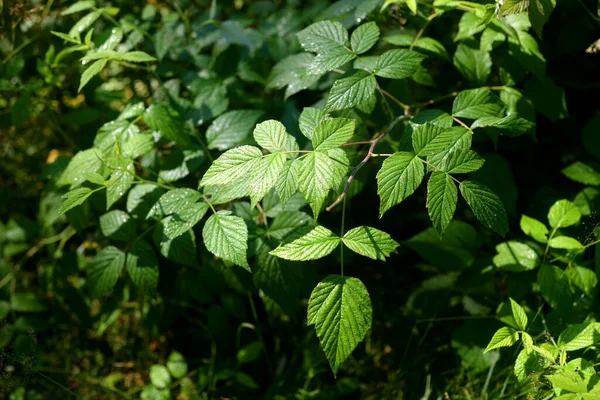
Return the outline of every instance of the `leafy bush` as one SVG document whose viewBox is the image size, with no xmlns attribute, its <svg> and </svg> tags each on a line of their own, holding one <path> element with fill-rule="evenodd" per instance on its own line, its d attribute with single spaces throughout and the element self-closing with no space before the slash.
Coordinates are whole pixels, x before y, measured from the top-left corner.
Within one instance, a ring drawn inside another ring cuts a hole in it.
<svg viewBox="0 0 600 400">
<path fill-rule="evenodd" d="M 8 140 L 3 145 L 0 263 L 0 340 L 8 390 L 13 398 L 63 397 L 168 399 L 233 398 L 521 398 L 600 399 L 600 383 L 595 369 L 600 328 L 596 321 L 598 272 L 596 212 L 600 181 L 597 103 L 587 100 L 598 86 L 597 67 L 598 8 L 590 1 L 461 1 L 367 0 L 260 2 L 181 1 L 137 3 L 85 0 L 70 4 L 5 6 L 0 106 L 9 117 L 0 122 Z"/>
</svg>

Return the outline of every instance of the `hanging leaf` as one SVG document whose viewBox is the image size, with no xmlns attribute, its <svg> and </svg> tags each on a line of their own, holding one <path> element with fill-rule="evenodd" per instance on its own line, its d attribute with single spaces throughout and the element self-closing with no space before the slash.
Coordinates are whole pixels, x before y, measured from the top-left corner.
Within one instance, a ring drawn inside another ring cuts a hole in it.
<svg viewBox="0 0 600 400">
<path fill-rule="evenodd" d="M 214 255 L 250 271 L 246 256 L 248 246 L 247 242 L 248 238 L 248 229 L 243 219 L 234 215 L 229 211 L 222 210 L 210 216 L 206 222 L 202 232 L 204 243 L 207 249 Z"/>
<path fill-rule="evenodd" d="M 406 152 L 398 152 L 386 159 L 377 175 L 378 193 L 380 197 L 380 218 L 391 207 L 401 202 L 414 192 L 421 182 L 424 176 L 424 167 L 422 162 L 414 153 Z"/>
<path fill-rule="evenodd" d="M 317 226 L 307 234 L 293 241 L 281 245 L 269 253 L 272 255 L 292 261 L 302 261 L 318 259 L 324 257 L 332 252 L 339 244 L 341 239 L 337 235 L 333 234 L 330 230 L 322 226 Z"/>
</svg>

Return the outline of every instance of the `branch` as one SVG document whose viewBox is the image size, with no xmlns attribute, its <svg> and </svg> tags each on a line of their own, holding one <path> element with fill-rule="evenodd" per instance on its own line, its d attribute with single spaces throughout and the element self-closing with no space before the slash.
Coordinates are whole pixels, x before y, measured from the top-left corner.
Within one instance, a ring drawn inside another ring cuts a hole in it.
<svg viewBox="0 0 600 400">
<path fill-rule="evenodd" d="M 332 204 L 325 209 L 329 212 L 336 206 L 344 199 L 355 176 L 360 169 L 370 158 L 374 156 L 373 151 L 378 142 L 386 136 L 395 126 L 400 120 L 407 118 L 407 115 L 402 115 L 393 120 L 391 124 L 386 128 L 387 129 L 374 139 L 364 144 L 371 143 L 367 154 L 363 160 L 355 167 L 348 179 L 345 186 L 344 190 Z"/>
</svg>

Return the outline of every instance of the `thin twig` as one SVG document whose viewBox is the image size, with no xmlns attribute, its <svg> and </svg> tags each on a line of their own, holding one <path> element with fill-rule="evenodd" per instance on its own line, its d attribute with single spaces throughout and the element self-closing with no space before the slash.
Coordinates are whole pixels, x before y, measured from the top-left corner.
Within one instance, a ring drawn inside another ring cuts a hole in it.
<svg viewBox="0 0 600 400">
<path fill-rule="evenodd" d="M 406 110 L 410 108 L 410 106 L 406 104 L 403 103 L 396 98 L 388 92 L 381 88 L 379 88 L 382 94 L 389 98 L 397 104 L 406 111 Z"/>
<path fill-rule="evenodd" d="M 435 11 L 433 11 L 433 13 L 428 17 L 427 18 L 425 23 L 423 27 L 419 30 L 417 34 L 414 38 L 409 48 L 411 52 L 418 41 L 422 36 L 424 32 L 430 23 L 437 15 Z"/>
<path fill-rule="evenodd" d="M 370 147 L 367 154 L 363 160 L 355 167 L 348 179 L 345 186 L 344 190 L 332 204 L 325 209 L 328 211 L 330 211 L 336 206 L 344 199 L 355 176 L 360 169 L 373 155 L 373 151 L 378 142 L 386 136 L 394 127 L 400 120 L 407 118 L 407 115 L 403 115 L 396 118 L 386 129 L 386 130 L 370 142 Z"/>
<path fill-rule="evenodd" d="M 471 128 L 463 122 L 457 118 L 453 116 L 454 117 L 452 117 L 454 121 L 455 121 L 460 125 L 464 127 L 469 130 L 471 130 Z"/>
</svg>

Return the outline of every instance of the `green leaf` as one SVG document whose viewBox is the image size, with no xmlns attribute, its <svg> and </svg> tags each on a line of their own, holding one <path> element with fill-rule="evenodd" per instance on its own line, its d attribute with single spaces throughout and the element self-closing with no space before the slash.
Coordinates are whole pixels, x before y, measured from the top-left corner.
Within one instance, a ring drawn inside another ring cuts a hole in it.
<svg viewBox="0 0 600 400">
<path fill-rule="evenodd" d="M 93 193 L 92 189 L 86 187 L 82 187 L 70 191 L 66 193 L 63 197 L 63 202 L 60 207 L 59 211 L 59 215 L 63 214 L 67 211 L 79 205 L 83 204 L 88 197 Z"/>
<path fill-rule="evenodd" d="M 136 62 L 147 62 L 156 61 L 157 59 L 142 51 L 132 51 L 130 52 L 124 53 L 121 58 L 125 61 Z"/>
<path fill-rule="evenodd" d="M 484 127 L 496 131 L 500 134 L 512 137 L 517 137 L 532 131 L 535 127 L 534 123 L 522 118 L 516 114 L 513 113 L 503 117 L 485 116 L 478 119 L 471 125 L 471 129 L 474 129 Z"/>
<path fill-rule="evenodd" d="M 194 203 L 188 205 L 173 215 L 170 219 L 165 222 L 164 234 L 170 239 L 174 239 L 188 231 L 200 221 L 207 211 L 210 206 L 206 203 Z"/>
<path fill-rule="evenodd" d="M 436 154 L 444 150 L 452 144 L 453 135 L 451 131 L 437 125 L 428 122 L 422 125 L 418 125 L 414 130 L 412 134 L 412 140 L 413 148 L 417 156 L 427 156 Z"/>
<path fill-rule="evenodd" d="M 351 48 L 356 54 L 360 54 L 364 53 L 373 47 L 378 40 L 380 35 L 380 31 L 375 22 L 369 22 L 359 26 L 359 27 L 355 29 L 351 36 Z"/>
<path fill-rule="evenodd" d="M 493 257 L 493 262 L 496 267 L 502 270 L 517 272 L 522 272 L 532 270 L 536 268 L 539 262 L 539 257 L 535 251 L 529 246 L 527 244 L 516 241 L 507 241 L 496 246 L 497 255 Z"/>
<path fill-rule="evenodd" d="M 562 199 L 564 200 L 559 200 L 553 204 L 549 211 L 548 216 L 549 223 L 552 228 L 561 228 L 571 226 L 576 224 L 580 221 L 581 217 L 581 213 L 579 208 L 575 204 L 570 201 Z"/>
<path fill-rule="evenodd" d="M 544 25 L 548 20 L 550 15 L 554 9 L 556 4 L 556 0 L 530 0 L 529 8 L 528 10 L 529 14 L 529 18 L 532 26 L 537 35 L 541 38 Z"/>
<path fill-rule="evenodd" d="M 204 186 L 223 185 L 234 182 L 245 176 L 257 166 L 263 156 L 262 152 L 257 148 L 253 146 L 241 146 L 224 152 L 218 159 L 216 159 L 204 175 L 199 186 Z"/>
<path fill-rule="evenodd" d="M 486 116 L 491 116 L 495 117 L 499 115 L 504 107 L 498 96 L 486 89 L 474 89 L 461 91 L 454 100 L 452 112 L 455 117 L 460 117 L 472 119 L 477 119 Z"/>
<path fill-rule="evenodd" d="M 87 172 L 95 172 L 99 170 L 102 164 L 99 151 L 96 149 L 92 148 L 76 153 L 75 155 L 71 160 L 57 182 L 58 185 L 69 185 L 72 187 L 78 186 L 85 181 L 83 174 Z"/>
<path fill-rule="evenodd" d="M 194 231 L 190 229 L 174 239 L 169 239 L 164 233 L 164 227 L 172 217 L 168 217 L 157 225 L 153 235 L 154 242 L 160 249 L 161 254 L 168 259 L 176 263 L 192 267 L 197 267 L 198 265 L 195 236 Z"/>
<path fill-rule="evenodd" d="M 548 245 L 552 248 L 570 250 L 568 251 L 581 250 L 585 247 L 577 240 L 571 237 L 563 236 L 554 237 L 548 241 Z"/>
<path fill-rule="evenodd" d="M 271 255 L 281 258 L 294 261 L 303 261 L 319 259 L 331 253 L 339 244 L 341 239 L 337 235 L 333 234 L 330 230 L 322 226 L 317 226 L 307 234 L 291 242 L 283 244 L 270 252 Z"/>
<path fill-rule="evenodd" d="M 442 169 L 451 174 L 470 173 L 478 170 L 485 164 L 485 160 L 475 152 L 471 150 L 462 150 L 456 151 L 449 152 L 446 158 Z"/>
<path fill-rule="evenodd" d="M 488 345 L 484 351 L 486 353 L 492 350 L 502 347 L 509 347 L 513 345 L 518 342 L 518 333 L 513 328 L 507 327 L 502 327 L 496 332 L 490 341 Z"/>
<path fill-rule="evenodd" d="M 474 48 L 461 42 L 458 46 L 453 58 L 453 63 L 462 75 L 470 82 L 474 85 L 480 86 L 485 84 L 491 72 L 492 63 L 491 54 L 487 51 Z"/>
<path fill-rule="evenodd" d="M 380 170 L 377 175 L 378 193 L 380 197 L 380 218 L 391 207 L 401 202 L 414 192 L 421 182 L 424 176 L 424 167 L 422 162 L 414 153 L 406 152 L 397 152 L 385 160 Z"/>
<path fill-rule="evenodd" d="M 457 203 L 457 190 L 456 185 L 451 177 L 446 173 L 439 171 L 434 171 L 429 178 L 427 190 L 427 209 L 431 220 L 440 237 L 442 237 L 455 212 Z"/>
<path fill-rule="evenodd" d="M 85 0 L 81 1 L 78 1 L 70 6 L 59 14 L 62 16 L 68 15 L 82 11 L 84 11 L 95 7 L 95 1 L 91 0 Z"/>
<path fill-rule="evenodd" d="M 167 359 L 166 366 L 170 373 L 173 378 L 177 379 L 181 379 L 187 374 L 188 370 L 188 366 L 186 361 L 183 355 L 176 351 L 172 351 Z"/>
<path fill-rule="evenodd" d="M 300 43 L 305 50 L 322 54 L 335 52 L 347 45 L 348 39 L 348 33 L 341 23 L 336 21 L 321 21 L 312 24 L 296 34 Z"/>
<path fill-rule="evenodd" d="M 574 351 L 583 349 L 592 346 L 600 341 L 600 324 L 596 322 L 592 323 L 585 323 L 572 325 L 568 327 L 559 335 L 558 343 L 558 347 L 566 351 Z"/>
<path fill-rule="evenodd" d="M 562 174 L 572 180 L 583 184 L 596 186 L 600 185 L 600 173 L 590 166 L 581 162 L 577 161 L 562 170 Z"/>
<path fill-rule="evenodd" d="M 171 377 L 168 370 L 165 366 L 161 365 L 154 365 L 150 367 L 150 374 L 149 372 L 151 383 L 156 387 L 160 389 L 167 388 L 171 383 Z"/>
<path fill-rule="evenodd" d="M 119 210 L 113 210 L 99 217 L 100 228 L 104 236 L 116 240 L 126 241 L 135 239 L 135 226 L 134 221 L 126 212 Z"/>
<path fill-rule="evenodd" d="M 401 79 L 412 76 L 417 70 L 425 56 L 419 53 L 403 49 L 397 49 L 393 50 L 390 50 L 384 53 L 378 58 L 375 70 L 373 72 L 378 76 L 393 79 Z"/>
<path fill-rule="evenodd" d="M 586 384 L 583 379 L 578 373 L 574 372 L 567 371 L 563 371 L 552 375 L 544 375 L 552 384 L 556 388 L 566 390 L 577 393 L 587 393 L 588 389 Z M 531 0 L 535 2 L 537 0 Z"/>
<path fill-rule="evenodd" d="M 303 135 L 312 141 L 313 134 L 317 126 L 324 120 L 328 118 L 328 114 L 324 111 L 316 108 L 309 107 L 305 107 L 300 115 L 298 123 L 299 124 L 299 128 Z"/>
<path fill-rule="evenodd" d="M 126 269 L 131 279 L 141 292 L 151 295 L 155 294 L 158 286 L 159 276 L 159 268 L 157 259 L 153 249 L 148 242 L 142 239 L 137 239 L 132 246 L 126 260 Z"/>
<path fill-rule="evenodd" d="M 74 38 L 64 33 L 55 31 L 51 31 L 51 35 L 52 34 L 62 39 L 71 43 L 77 44 L 81 44 L 81 41 L 76 38 Z"/>
<path fill-rule="evenodd" d="M 152 184 L 140 184 L 134 186 L 129 192 L 126 206 L 127 212 L 131 214 L 134 218 L 145 219 L 150 210 L 164 192 L 164 190 Z"/>
<path fill-rule="evenodd" d="M 185 188 L 177 188 L 164 193 L 152 207 L 149 211 L 146 219 L 156 216 L 164 216 L 178 213 L 189 205 L 194 203 L 201 198 L 201 194 L 196 190 Z"/>
<path fill-rule="evenodd" d="M 308 88 L 316 84 L 320 80 L 321 75 L 311 75 L 307 74 L 308 69 L 312 66 L 315 56 L 309 53 L 301 53 L 291 55 L 281 60 L 272 68 L 267 81 L 267 87 L 280 89 L 287 86 L 285 93 L 285 99 L 300 91 Z"/>
<path fill-rule="evenodd" d="M 160 170 L 158 176 L 160 181 L 173 182 L 185 177 L 199 168 L 204 161 L 204 151 L 199 149 L 195 150 L 190 150 L 174 149 L 166 158 L 162 160 Z"/>
<path fill-rule="evenodd" d="M 341 365 L 364 338 L 372 323 L 372 310 L 370 298 L 367 290 L 362 282 L 356 278 L 333 275 L 329 275 L 315 287 L 309 299 L 308 308 L 308 325 L 315 325 L 315 330 L 335 376 Z"/>
<path fill-rule="evenodd" d="M 127 192 L 133 183 L 134 179 L 134 167 L 132 161 L 124 160 L 120 159 L 118 162 L 118 169 L 113 172 L 110 178 L 106 183 L 106 188 L 107 210 Z"/>
<path fill-rule="evenodd" d="M 243 364 L 252 362 L 258 359 L 262 351 L 262 345 L 258 340 L 249 344 L 238 350 L 237 355 L 237 360 L 239 364 Z"/>
<path fill-rule="evenodd" d="M 369 73 L 363 70 L 357 70 L 345 78 L 341 78 L 335 81 L 331 89 L 326 106 L 326 111 L 336 111 L 354 107 L 367 101 L 370 97 L 374 95 L 377 84 L 375 77 Z"/>
<path fill-rule="evenodd" d="M 99 18 L 101 14 L 101 10 L 96 10 L 87 14 L 75 23 L 71 28 L 68 34 L 71 37 L 75 38 L 79 38 L 81 33 L 87 29 Z"/>
<path fill-rule="evenodd" d="M 575 266 L 572 270 L 573 270 L 572 282 L 587 295 L 595 299 L 596 290 L 595 289 L 598 282 L 598 278 L 595 272 L 591 269 L 579 266 Z"/>
<path fill-rule="evenodd" d="M 450 59 L 446 49 L 439 41 L 429 37 L 420 37 L 414 44 L 414 49 L 419 50 L 424 53 L 428 54 L 436 55 L 446 60 Z M 383 39 L 389 43 L 399 46 L 409 47 L 413 45 L 414 37 L 408 34 L 402 33 L 398 34 L 392 34 L 384 37 Z"/>
<path fill-rule="evenodd" d="M 515 301 L 511 298 L 510 297 L 510 301 L 513 318 L 514 318 L 516 323 L 520 330 L 525 330 L 527 326 L 528 322 L 528 318 L 523 308 Z"/>
<path fill-rule="evenodd" d="M 109 292 L 115 285 L 123 268 L 125 261 L 125 254 L 117 248 L 112 246 L 108 246 L 98 252 L 94 259 L 90 263 L 87 268 L 88 270 L 88 278 L 87 282 L 90 287 L 92 297 L 99 297 Z"/>
<path fill-rule="evenodd" d="M 332 118 L 323 121 L 316 127 L 312 136 L 313 147 L 318 151 L 324 151 L 342 146 L 344 144 L 353 136 L 355 128 L 355 120 L 343 118 Z"/>
<path fill-rule="evenodd" d="M 321 152 L 313 152 L 304 157 L 299 164 L 298 179 L 298 188 L 312 208 L 315 219 L 317 218 L 323 203 L 327 195 L 333 184 L 333 162 L 327 155 Z"/>
<path fill-rule="evenodd" d="M 143 102 L 139 101 L 138 102 L 130 101 L 124 108 L 116 119 L 119 120 L 135 118 L 143 114 L 145 110 L 145 106 Z"/>
<path fill-rule="evenodd" d="M 155 141 L 152 135 L 148 134 L 135 134 L 126 141 L 123 146 L 122 151 L 123 155 L 129 158 L 134 159 L 147 153 L 154 147 Z"/>
<path fill-rule="evenodd" d="M 282 204 L 286 204 L 290 198 L 298 191 L 298 177 L 300 162 L 295 160 L 288 160 L 284 165 L 279 175 L 276 185 L 276 191 L 279 198 Z"/>
<path fill-rule="evenodd" d="M 35 313 L 47 311 L 48 307 L 41 298 L 36 295 L 32 293 L 16 293 L 11 296 L 10 301 L 10 309 L 15 312 L 28 312 Z"/>
<path fill-rule="evenodd" d="M 104 59 L 101 59 L 94 62 L 85 70 L 81 76 L 80 84 L 78 90 L 79 93 L 83 87 L 96 75 L 99 74 L 106 64 L 108 60 Z"/>
<path fill-rule="evenodd" d="M 409 8 L 413 14 L 417 14 L 417 1 L 415 0 L 386 0 L 381 8 L 381 12 L 391 4 L 396 4 L 405 3 Z"/>
<path fill-rule="evenodd" d="M 303 212 L 297 211 L 282 211 L 275 217 L 268 227 L 268 235 L 273 238 L 280 240 L 284 240 L 292 233 L 296 231 L 300 228 L 313 225 L 314 221 L 310 216 Z"/>
<path fill-rule="evenodd" d="M 209 127 L 206 133 L 207 143 L 209 149 L 226 150 L 245 143 L 252 129 L 262 114 L 262 111 L 256 110 L 233 110 L 225 113 L 216 118 Z"/>
<path fill-rule="evenodd" d="M 286 161 L 286 155 L 282 153 L 273 153 L 262 158 L 259 163 L 255 166 L 251 172 L 251 177 L 249 187 L 252 208 L 276 185 L 276 183 Z"/>
<path fill-rule="evenodd" d="M 263 148 L 272 153 L 287 151 L 290 151 L 297 147 L 295 144 L 295 139 L 287 133 L 285 126 L 281 122 L 274 120 L 269 120 L 256 125 L 253 134 L 255 141 Z"/>
<path fill-rule="evenodd" d="M 185 128 L 183 119 L 178 114 L 175 110 L 171 109 L 159 104 L 152 104 L 146 111 L 144 115 L 144 120 L 151 129 L 159 131 L 162 137 L 175 142 L 183 146 L 190 147 L 191 145 L 191 140 L 189 134 Z"/>
<path fill-rule="evenodd" d="M 210 216 L 204 226 L 202 234 L 205 246 L 214 255 L 250 271 L 246 256 L 248 246 L 247 242 L 248 238 L 248 229 L 243 219 L 234 215 L 229 211 L 222 210 Z"/>
<path fill-rule="evenodd" d="M 537 241 L 541 243 L 546 243 L 548 239 L 547 240 L 547 236 L 549 232 L 547 227 L 541 222 L 537 220 L 526 215 L 522 215 L 520 222 L 520 226 L 522 231 L 527 235 L 531 237 Z"/>
<path fill-rule="evenodd" d="M 553 309 L 560 309 L 566 312 L 570 312 L 572 305 L 572 298 L 570 290 L 570 285 L 568 277 L 562 269 L 552 265 L 542 265 L 538 273 L 537 279 L 540 288 L 540 292 L 544 298 L 550 305 Z"/>
<path fill-rule="evenodd" d="M 479 221 L 485 226 L 493 230 L 503 236 L 508 230 L 508 222 L 506 213 L 502 201 L 490 190 L 485 186 L 479 183 L 472 181 L 463 181 L 460 185 L 460 190 L 463 197 L 466 201 Z"/>
<path fill-rule="evenodd" d="M 504 0 L 504 2 L 500 8 L 499 13 L 500 16 L 504 16 L 512 14 L 517 14 L 527 9 L 529 5 L 530 0 Z"/>
<path fill-rule="evenodd" d="M 377 229 L 366 226 L 361 226 L 350 230 L 343 236 L 342 240 L 345 245 L 353 251 L 364 256 L 377 260 L 385 261 L 390 254 L 396 252 L 396 248 L 400 245 L 392 239 L 390 235 Z"/>
<path fill-rule="evenodd" d="M 473 37 L 478 33 L 484 30 L 486 26 L 477 15 L 473 12 L 467 12 L 463 13 L 459 22 L 458 28 L 458 32 L 454 39 L 455 42 Z M 455 7 L 461 3 L 456 2 L 452 1 L 448 2 Z M 470 2 L 469 5 L 472 6 L 476 3 Z"/>
</svg>

